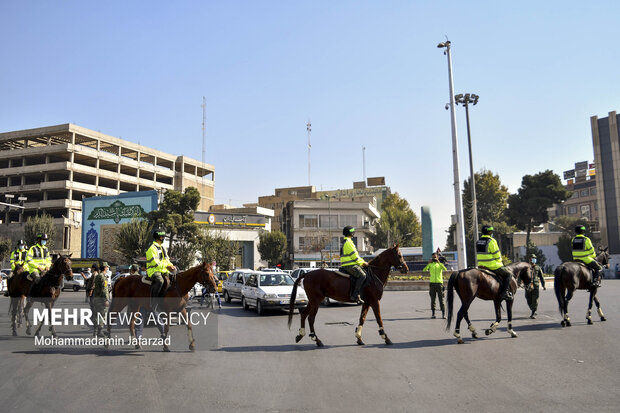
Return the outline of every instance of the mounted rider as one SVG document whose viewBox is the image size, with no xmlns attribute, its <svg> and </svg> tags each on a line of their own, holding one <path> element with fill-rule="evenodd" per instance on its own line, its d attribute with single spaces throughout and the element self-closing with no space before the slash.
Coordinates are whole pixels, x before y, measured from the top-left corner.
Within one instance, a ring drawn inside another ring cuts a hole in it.
<svg viewBox="0 0 620 413">
<path fill-rule="evenodd" d="M 478 266 L 489 270 L 498 276 L 499 276 L 502 281 L 501 287 L 503 291 L 500 299 L 510 301 L 514 298 L 511 290 L 510 292 L 510 280 L 512 276 L 511 272 L 504 267 L 501 254 L 496 240 L 492 237 L 494 230 L 493 226 L 485 225 L 482 228 L 482 235 L 476 243 L 476 247 Z"/>
<path fill-rule="evenodd" d="M 602 267 L 596 260 L 596 254 L 591 241 L 585 234 L 586 228 L 584 225 L 577 225 L 575 229 L 576 236 L 571 240 L 572 250 L 572 256 L 574 261 L 581 262 L 593 271 L 593 276 L 591 281 L 589 287 L 596 287 L 600 286 L 602 275 Z"/>
<path fill-rule="evenodd" d="M 38 233 L 36 239 L 36 244 L 31 247 L 28 251 L 26 260 L 27 268 L 30 273 L 29 278 L 37 282 L 43 272 L 49 271 L 51 267 L 52 262 L 48 247 L 46 246 L 48 238 L 47 233 Z"/>
<path fill-rule="evenodd" d="M 7 289 L 4 295 L 8 297 L 9 295 L 9 289 L 11 282 L 11 280 L 15 272 L 16 267 L 20 266 L 26 270 L 25 266 L 26 264 L 27 252 L 27 248 L 26 244 L 24 240 L 19 240 L 16 245 L 16 249 L 11 252 L 10 256 L 11 272 L 7 279 Z"/>
<path fill-rule="evenodd" d="M 146 262 L 147 274 L 152 283 L 150 291 L 151 310 L 154 311 L 159 303 L 159 296 L 164 284 L 164 278 L 171 272 L 176 271 L 176 268 L 169 259 L 166 249 L 162 244 L 165 238 L 165 232 L 160 229 L 156 229 L 153 233 L 154 240 L 152 244 L 146 252 Z"/>
<path fill-rule="evenodd" d="M 340 250 L 341 270 L 350 275 L 352 286 L 350 299 L 359 303 L 363 303 L 361 296 L 361 287 L 366 276 L 364 269 L 368 264 L 359 255 L 355 245 L 352 239 L 355 230 L 353 227 L 347 225 L 343 229 L 344 240 Z"/>
</svg>

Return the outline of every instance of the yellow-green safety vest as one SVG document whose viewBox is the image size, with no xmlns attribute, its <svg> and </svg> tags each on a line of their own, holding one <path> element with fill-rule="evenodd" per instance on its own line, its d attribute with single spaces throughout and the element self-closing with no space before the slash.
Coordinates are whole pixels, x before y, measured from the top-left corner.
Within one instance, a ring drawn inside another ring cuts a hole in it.
<svg viewBox="0 0 620 413">
<path fill-rule="evenodd" d="M 503 263 L 500 251 L 496 240 L 489 235 L 482 235 L 480 239 L 477 241 L 476 246 L 478 266 L 484 267 L 493 270 L 503 267 Z"/>
<path fill-rule="evenodd" d="M 430 283 L 443 283 L 442 272 L 447 270 L 443 264 L 439 262 L 431 262 L 424 267 L 423 271 L 430 271 Z"/>
<path fill-rule="evenodd" d="M 596 256 L 594 248 L 590 239 L 582 234 L 577 234 L 573 239 L 571 243 L 572 245 L 572 254 L 573 260 L 578 260 L 583 262 L 587 264 L 595 260 Z"/>
<path fill-rule="evenodd" d="M 12 251 L 10 256 L 11 270 L 14 271 L 16 266 L 20 265 L 23 267 L 25 267 L 26 260 L 28 251 L 26 250 L 20 251 L 22 250 L 17 249 L 13 251 Z"/>
<path fill-rule="evenodd" d="M 26 261 L 28 268 L 28 272 L 38 271 L 38 267 L 43 267 L 48 268 L 52 266 L 51 257 L 49 253 L 49 249 L 45 246 L 38 244 L 34 244 L 28 251 Z"/>
<path fill-rule="evenodd" d="M 170 262 L 165 248 L 154 241 L 152 245 L 149 248 L 146 253 L 146 260 L 147 274 L 150 278 L 155 272 L 159 272 L 163 274 L 167 274 L 169 272 L 167 267 L 173 264 Z"/>
<path fill-rule="evenodd" d="M 359 265 L 361 266 L 366 263 L 365 260 L 360 257 L 353 241 L 351 237 L 345 237 L 344 243 L 341 248 L 340 259 L 342 267 L 346 266 Z"/>
</svg>

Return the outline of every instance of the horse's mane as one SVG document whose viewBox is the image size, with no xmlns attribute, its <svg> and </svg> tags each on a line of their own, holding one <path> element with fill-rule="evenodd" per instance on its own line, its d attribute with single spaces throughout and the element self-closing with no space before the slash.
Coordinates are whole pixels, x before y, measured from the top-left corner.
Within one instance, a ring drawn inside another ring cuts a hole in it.
<svg viewBox="0 0 620 413">
<path fill-rule="evenodd" d="M 64 274 L 60 272 L 60 266 L 64 258 L 68 258 L 68 255 L 62 255 L 54 261 L 49 271 L 44 274 L 41 278 L 40 282 L 49 284 L 50 285 L 55 285 L 58 281 Z"/>
<path fill-rule="evenodd" d="M 394 245 L 394 246 L 387 248 L 375 257 L 371 259 L 368 263 L 369 265 L 371 264 L 375 264 L 375 261 L 379 261 L 379 257 L 380 258 L 385 255 L 389 251 L 396 250 L 398 247 L 398 245 Z"/>
</svg>

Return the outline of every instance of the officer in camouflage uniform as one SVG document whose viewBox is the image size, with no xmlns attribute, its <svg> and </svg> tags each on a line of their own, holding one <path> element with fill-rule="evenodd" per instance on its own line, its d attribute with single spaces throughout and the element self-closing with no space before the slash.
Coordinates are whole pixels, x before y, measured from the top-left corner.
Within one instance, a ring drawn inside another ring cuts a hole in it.
<svg viewBox="0 0 620 413">
<path fill-rule="evenodd" d="M 525 291 L 525 295 L 528 305 L 531 310 L 530 318 L 535 319 L 539 296 L 539 287 L 541 283 L 544 290 L 546 290 L 544 277 L 542 269 L 537 265 L 537 259 L 536 255 L 532 254 L 530 258 L 530 263 L 532 267 L 532 274 L 533 274 L 531 283 L 526 287 Z"/>
<path fill-rule="evenodd" d="M 107 279 L 103 271 L 103 267 L 101 267 L 99 272 L 94 275 L 93 288 L 93 299 L 94 327 L 93 336 L 103 337 L 102 330 L 104 326 L 104 322 L 106 315 L 106 310 L 109 305 L 109 299 L 110 299 Z"/>
</svg>

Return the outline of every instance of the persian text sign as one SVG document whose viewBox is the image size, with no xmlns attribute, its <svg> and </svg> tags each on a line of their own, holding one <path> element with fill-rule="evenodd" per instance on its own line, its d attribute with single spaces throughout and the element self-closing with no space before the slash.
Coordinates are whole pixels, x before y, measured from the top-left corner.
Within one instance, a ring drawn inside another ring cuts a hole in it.
<svg viewBox="0 0 620 413">
<path fill-rule="evenodd" d="M 108 207 L 95 207 L 88 217 L 89 220 L 106 220 L 110 219 L 118 224 L 122 218 L 127 218 L 142 217 L 145 213 L 144 209 L 139 205 L 125 205 L 121 200 L 117 200 Z"/>
</svg>

